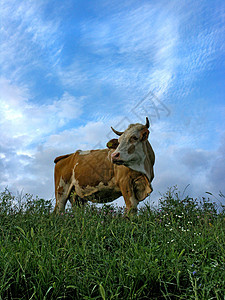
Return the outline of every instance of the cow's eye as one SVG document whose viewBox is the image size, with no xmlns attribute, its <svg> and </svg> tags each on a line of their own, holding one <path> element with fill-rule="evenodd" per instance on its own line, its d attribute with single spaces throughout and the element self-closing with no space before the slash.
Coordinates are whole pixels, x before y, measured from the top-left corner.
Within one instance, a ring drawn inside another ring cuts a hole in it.
<svg viewBox="0 0 225 300">
<path fill-rule="evenodd" d="M 134 135 L 135 136 L 131 136 L 130 141 L 132 143 L 133 143 L 139 139 Z"/>
</svg>

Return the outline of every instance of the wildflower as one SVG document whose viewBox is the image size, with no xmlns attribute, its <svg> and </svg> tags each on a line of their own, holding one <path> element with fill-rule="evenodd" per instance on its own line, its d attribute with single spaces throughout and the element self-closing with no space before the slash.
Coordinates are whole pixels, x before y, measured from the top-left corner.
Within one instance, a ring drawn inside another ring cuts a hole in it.
<svg viewBox="0 0 225 300">
<path fill-rule="evenodd" d="M 212 267 L 214 268 L 218 266 L 218 262 L 216 261 L 212 263 Z"/>
<path fill-rule="evenodd" d="M 198 271 L 193 271 L 192 273 L 194 276 L 197 272 Z"/>
<path fill-rule="evenodd" d="M 212 228 L 213 225 L 210 223 L 209 224 Z"/>
<path fill-rule="evenodd" d="M 200 217 L 201 216 L 197 216 L 198 220 Z"/>
</svg>

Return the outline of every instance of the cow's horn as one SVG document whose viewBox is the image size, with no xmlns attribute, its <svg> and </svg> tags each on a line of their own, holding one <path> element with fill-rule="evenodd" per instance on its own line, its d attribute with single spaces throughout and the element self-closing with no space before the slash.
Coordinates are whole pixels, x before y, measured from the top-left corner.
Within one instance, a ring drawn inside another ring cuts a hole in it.
<svg viewBox="0 0 225 300">
<path fill-rule="evenodd" d="M 147 116 L 146 118 L 146 126 L 145 124 L 146 128 L 149 128 L 149 120 Z"/>
<path fill-rule="evenodd" d="M 111 126 L 112 131 L 119 136 L 120 136 L 125 132 L 120 132 L 116 130 L 112 127 Z"/>
</svg>

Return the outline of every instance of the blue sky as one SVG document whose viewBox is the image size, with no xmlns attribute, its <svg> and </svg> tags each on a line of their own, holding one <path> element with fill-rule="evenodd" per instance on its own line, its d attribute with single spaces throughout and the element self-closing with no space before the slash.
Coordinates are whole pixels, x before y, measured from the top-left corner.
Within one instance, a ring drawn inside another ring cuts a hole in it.
<svg viewBox="0 0 225 300">
<path fill-rule="evenodd" d="M 217 196 L 220 190 L 224 193 L 225 164 L 224 157 L 225 150 L 224 55 L 224 6 L 223 1 L 89 1 L 7 1 L 2 0 L 0 6 L 1 13 L 0 80 L 0 184 L 1 191 L 6 187 L 15 192 L 21 191 L 47 198 L 54 197 L 53 171 L 54 167 L 53 161 L 56 156 L 72 152 L 78 149 L 91 149 L 105 147 L 106 141 L 114 136 L 110 131 L 110 126 L 114 126 L 119 130 L 125 129 L 129 123 L 144 122 L 147 114 L 151 120 L 151 133 L 149 139 L 156 153 L 155 177 L 153 187 L 152 202 L 171 186 L 177 185 L 182 192 L 189 183 L 187 193 L 195 197 L 204 196 L 206 191 L 212 192 Z"/>
</svg>

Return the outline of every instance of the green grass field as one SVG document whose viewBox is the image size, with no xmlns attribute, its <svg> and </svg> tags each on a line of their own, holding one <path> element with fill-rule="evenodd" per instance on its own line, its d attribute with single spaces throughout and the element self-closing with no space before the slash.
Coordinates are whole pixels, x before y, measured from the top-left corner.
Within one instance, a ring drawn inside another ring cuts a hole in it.
<svg viewBox="0 0 225 300">
<path fill-rule="evenodd" d="M 218 212 L 215 204 L 203 198 L 200 203 L 193 199 L 187 197 L 183 199 L 175 189 L 167 192 L 160 200 L 159 208 L 155 209 L 148 207 L 142 208 L 137 216 L 125 216 L 122 210 L 116 210 L 111 206 L 105 206 L 101 209 L 88 205 L 84 208 L 78 208 L 74 211 L 70 210 L 58 217 L 50 213 L 52 209 L 50 202 L 27 195 L 20 198 L 18 203 L 7 189 L 0 194 L 0 299 L 200 299 L 225 299 L 225 211 L 223 206 Z"/>
</svg>

